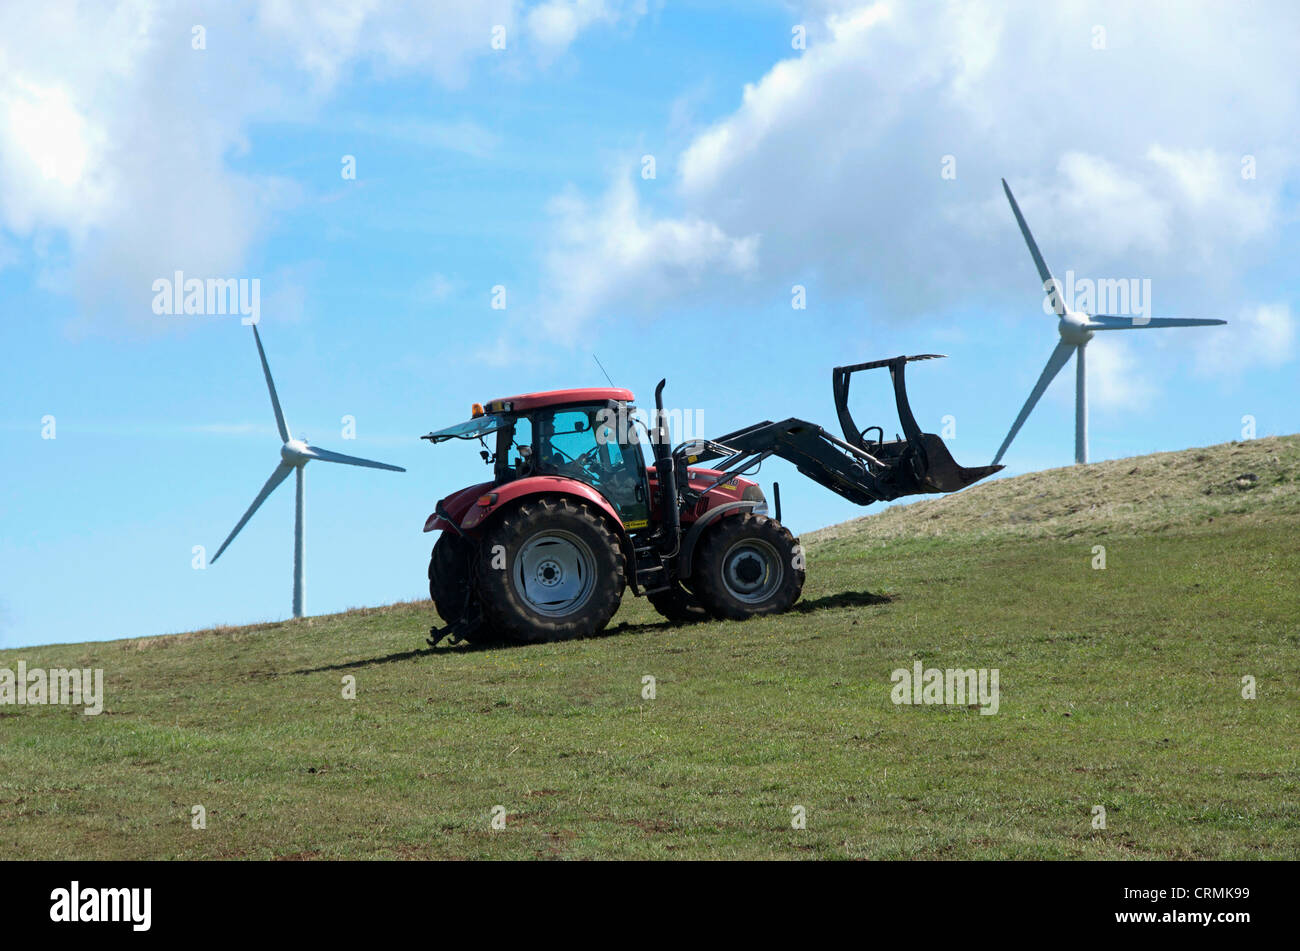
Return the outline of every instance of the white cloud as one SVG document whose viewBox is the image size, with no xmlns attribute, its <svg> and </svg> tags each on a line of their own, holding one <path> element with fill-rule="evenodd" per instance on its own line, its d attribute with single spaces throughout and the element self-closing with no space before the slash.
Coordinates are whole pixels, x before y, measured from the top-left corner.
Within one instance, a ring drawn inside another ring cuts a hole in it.
<svg viewBox="0 0 1300 951">
<path fill-rule="evenodd" d="M 1038 315 L 1035 275 L 998 181 L 1008 178 L 1053 270 L 1107 277 L 1151 278 L 1158 297 L 1185 311 L 1180 295 L 1213 313 L 1239 300 L 1241 274 L 1271 252 L 1281 224 L 1280 199 L 1298 168 L 1290 140 L 1300 116 L 1293 64 L 1300 50 L 1300 8 L 1281 2 L 1234 7 L 1231 16 L 1211 1 L 1172 7 L 1123 3 L 1046 4 L 1032 0 L 945 3 L 813 3 L 824 19 L 809 23 L 808 49 L 777 63 L 743 90 L 736 108 L 696 135 L 680 154 L 677 202 L 665 220 L 689 219 L 724 236 L 762 236 L 757 270 L 780 280 L 815 279 L 824 300 L 870 293 L 895 315 L 939 312 L 974 300 Z M 1243 179 L 1242 157 L 1255 155 L 1260 174 Z M 635 300 L 642 283 L 625 271 L 626 300 Z M 956 179 L 940 177 L 944 156 L 955 157 Z M 1106 49 L 1092 47 L 1096 24 L 1106 26 Z M 599 273 L 603 262 L 593 257 L 587 268 Z"/>
<path fill-rule="evenodd" d="M 0 4 L 0 230 L 31 242 L 40 262 L 42 286 L 77 296 L 85 326 L 107 315 L 149 322 L 152 280 L 179 269 L 192 276 L 270 277 L 248 273 L 251 252 L 277 212 L 301 198 L 295 182 L 236 170 L 230 161 L 249 152 L 248 130 L 254 123 L 311 122 L 334 91 L 361 64 L 372 74 L 414 74 L 451 87 L 463 83 L 473 62 L 492 57 L 491 28 L 502 24 L 512 36 L 525 12 L 520 0 L 446 0 L 399 4 L 368 0 L 246 0 L 216 4 L 121 0 L 117 4 L 46 0 L 39 4 Z M 496 137 L 471 121 L 406 123 L 354 120 L 353 131 L 401 136 L 426 148 L 456 149 L 480 156 L 496 147 Z M 569 38 L 603 18 L 578 9 Z M 300 291 L 288 286 L 283 303 L 301 308 Z M 552 35 L 543 52 L 549 59 L 563 45 Z M 203 49 L 194 48 L 194 27 L 203 27 Z"/>
<path fill-rule="evenodd" d="M 1243 155 L 1220 152 L 1210 149 L 1170 149 L 1153 144 L 1145 156 L 1171 177 L 1172 192 L 1178 200 L 1176 208 L 1187 209 L 1190 217 L 1202 218 L 1217 222 L 1225 231 L 1225 237 L 1246 241 L 1264 237 L 1276 221 L 1276 192 L 1270 187 L 1254 188 L 1242 177 Z M 1240 187 L 1225 188 L 1224 182 Z"/>
<path fill-rule="evenodd" d="M 1277 302 L 1258 304 L 1243 308 L 1222 327 L 1218 327 L 1200 341 L 1197 353 L 1197 370 L 1204 375 L 1233 375 L 1259 368 L 1275 368 L 1292 360 L 1296 354 L 1297 331 L 1296 320 L 1288 304 Z"/>
<path fill-rule="evenodd" d="M 1048 233 L 1054 245 L 1084 243 L 1108 258 L 1124 254 L 1162 254 L 1169 247 L 1169 204 L 1153 191 L 1148 176 L 1140 169 L 1126 169 L 1100 156 L 1072 151 L 1062 155 L 1057 165 L 1055 181 L 1037 200 L 1053 209 L 1053 216 L 1064 221 L 1064 232 Z M 1031 189 L 1029 199 L 1035 198 Z"/>
<path fill-rule="evenodd" d="M 0 204 L 4 223 L 14 234 L 25 235 L 49 225 L 62 225 L 75 235 L 82 235 L 107 202 L 109 179 L 101 170 L 106 142 L 103 128 L 88 117 L 86 107 L 68 87 L 50 81 L 32 82 L 10 67 L 8 57 L 0 58 L 0 116 Z"/>
<path fill-rule="evenodd" d="M 581 31 L 598 24 L 612 25 L 622 21 L 633 22 L 645 13 L 645 0 L 626 3 L 610 0 L 546 0 L 528 11 L 525 18 L 525 25 L 532 39 L 551 55 L 566 49 Z"/>
<path fill-rule="evenodd" d="M 567 47 L 576 36 L 581 23 L 608 17 L 609 12 L 603 0 L 548 0 L 529 12 L 526 23 L 533 36 L 541 43 L 548 46 Z"/>
<path fill-rule="evenodd" d="M 758 243 L 757 236 L 730 237 L 714 224 L 696 217 L 656 218 L 642 211 L 636 189 L 628 179 L 618 179 L 598 204 L 592 205 L 570 192 L 553 200 L 550 209 L 556 220 L 556 244 L 545 259 L 551 294 L 545 312 L 545 324 L 552 332 L 573 329 L 592 315 L 615 308 L 643 310 L 660 300 L 677 296 L 684 290 L 699 290 L 714 278 L 750 274 L 755 268 Z"/>
<path fill-rule="evenodd" d="M 256 5 L 257 23 L 271 42 L 289 47 L 297 63 L 327 87 L 341 80 L 346 69 L 362 62 L 386 73 L 428 73 L 444 85 L 459 86 L 465 81 L 470 60 L 491 53 L 491 33 L 494 26 L 505 26 L 509 35 L 517 21 L 517 0 L 426 0 L 414 3 L 394 3 L 381 0 L 264 0 Z"/>
<path fill-rule="evenodd" d="M 456 88 L 466 81 L 471 60 L 494 52 L 491 43 L 494 28 L 504 27 L 507 49 L 514 49 L 517 32 L 529 39 L 532 51 L 544 63 L 566 50 L 583 31 L 597 26 L 636 21 L 645 11 L 645 0 L 547 0 L 527 8 L 518 0 L 426 0 L 404 3 L 381 0 L 262 0 L 257 9 L 258 24 L 272 40 L 289 45 L 298 64 L 327 86 L 339 82 L 348 68 L 364 62 L 383 72 L 431 73 L 442 84 Z"/>
<path fill-rule="evenodd" d="M 1135 357 L 1128 341 L 1121 339 L 1120 334 L 1112 334 L 1108 337 L 1098 336 L 1086 348 L 1088 398 L 1091 404 L 1100 409 L 1135 409 L 1149 404 L 1156 391 L 1150 362 Z M 1071 400 L 1073 400 L 1073 379 L 1071 379 Z"/>
</svg>

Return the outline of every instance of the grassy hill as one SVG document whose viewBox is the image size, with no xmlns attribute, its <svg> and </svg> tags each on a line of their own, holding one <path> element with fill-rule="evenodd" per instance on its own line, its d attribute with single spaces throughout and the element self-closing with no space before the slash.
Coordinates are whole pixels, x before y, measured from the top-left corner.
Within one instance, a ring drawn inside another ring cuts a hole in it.
<svg viewBox="0 0 1300 951">
<path fill-rule="evenodd" d="M 797 611 L 778 618 L 671 628 L 631 596 L 606 635 L 584 641 L 508 649 L 422 648 L 432 606 L 421 601 L 299 621 L 145 639 L 0 651 L 0 666 L 104 667 L 107 709 L 96 718 L 62 707 L 0 707 L 0 855 L 38 858 L 644 857 L 835 858 L 1300 858 L 1300 438 L 1288 436 L 1036 473 L 889 510 L 806 536 L 810 578 Z M 999 669 L 1001 706 L 995 716 L 967 707 L 894 705 L 890 672 L 920 661 L 927 667 Z M 192 829 L 193 806 L 205 808 L 207 829 Z M 805 808 L 806 829 L 791 828 L 793 807 Z M 505 808 L 505 829 L 491 829 L 493 807 Z M 1245 676 L 1255 678 L 1257 699 L 1242 699 Z M 655 699 L 642 699 L 643 677 L 655 677 Z M 1106 829 L 1093 828 L 1094 807 L 1105 807 Z M 1096 545 L 1105 546 L 1106 569 L 1093 568 Z M 356 699 L 342 698 L 346 677 L 355 677 Z"/>
</svg>

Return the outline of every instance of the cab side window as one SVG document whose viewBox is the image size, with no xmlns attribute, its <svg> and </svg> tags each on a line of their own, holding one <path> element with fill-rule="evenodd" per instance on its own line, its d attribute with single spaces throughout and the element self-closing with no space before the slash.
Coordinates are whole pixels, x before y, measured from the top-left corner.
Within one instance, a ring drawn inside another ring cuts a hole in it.
<svg viewBox="0 0 1300 951">
<path fill-rule="evenodd" d="M 634 453 L 628 453 L 616 442 L 618 433 L 602 411 L 605 407 L 590 407 L 581 409 L 565 409 L 538 415 L 538 471 L 566 476 L 592 485 L 612 503 L 627 527 L 633 529 L 644 527 L 648 516 L 644 487 L 645 474 Z"/>
<path fill-rule="evenodd" d="M 531 420 L 526 417 L 520 417 L 515 420 L 513 430 L 509 438 L 509 444 L 506 450 L 506 468 L 514 477 L 521 477 L 530 474 L 533 468 L 532 447 L 533 428 Z"/>
<path fill-rule="evenodd" d="M 593 421 L 587 412 L 578 410 L 564 410 L 549 414 L 549 423 L 544 432 L 545 445 L 541 447 L 547 465 L 559 467 L 572 466 L 600 454 L 601 447 L 592 426 Z"/>
</svg>

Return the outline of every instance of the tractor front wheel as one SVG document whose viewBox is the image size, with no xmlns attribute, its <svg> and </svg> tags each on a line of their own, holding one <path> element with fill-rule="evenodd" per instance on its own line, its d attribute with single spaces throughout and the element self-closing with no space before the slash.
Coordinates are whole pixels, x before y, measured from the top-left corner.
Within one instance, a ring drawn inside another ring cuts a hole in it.
<svg viewBox="0 0 1300 951">
<path fill-rule="evenodd" d="M 488 622 L 519 642 L 551 641 L 591 635 L 604 628 L 618 608 L 626 582 L 624 556 L 617 538 L 603 517 L 583 503 L 567 498 L 547 497 L 527 500 L 507 512 L 486 532 L 478 551 L 477 588 Z"/>
<path fill-rule="evenodd" d="M 701 603 L 717 619 L 742 620 L 755 615 L 780 613 L 789 609 L 799 597 L 805 578 L 802 557 L 795 539 L 780 523 L 761 514 L 725 515 L 704 537 L 695 556 L 691 582 Z"/>
</svg>

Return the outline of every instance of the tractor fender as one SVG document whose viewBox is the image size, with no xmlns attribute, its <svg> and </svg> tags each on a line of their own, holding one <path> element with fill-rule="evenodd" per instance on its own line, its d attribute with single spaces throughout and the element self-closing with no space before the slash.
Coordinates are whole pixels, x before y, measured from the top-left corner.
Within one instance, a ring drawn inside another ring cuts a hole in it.
<svg viewBox="0 0 1300 951">
<path fill-rule="evenodd" d="M 492 515 L 510 503 L 525 497 L 543 494 L 570 495 L 591 503 L 601 510 L 623 531 L 622 522 L 613 506 L 601 493 L 589 484 L 565 477 L 544 475 L 524 478 L 484 490 L 478 498 L 496 497 L 490 504 L 471 504 L 460 522 L 461 529 L 468 532 L 480 526 Z"/>
<path fill-rule="evenodd" d="M 688 578 L 692 571 L 692 561 L 694 548 L 707 528 L 713 524 L 721 517 L 733 512 L 752 511 L 754 507 L 763 504 L 763 500 L 743 500 L 726 503 L 711 508 L 695 521 L 688 530 L 683 540 L 678 560 L 678 578 Z"/>
<path fill-rule="evenodd" d="M 487 505 L 471 504 L 460 523 L 460 528 L 464 533 L 480 529 L 494 515 L 513 503 L 526 498 L 541 495 L 570 496 L 592 504 L 607 517 L 617 537 L 627 565 L 629 576 L 634 578 L 636 561 L 635 551 L 630 538 L 615 508 L 600 492 L 587 483 L 560 476 L 532 476 L 488 489 L 478 497 L 495 496 L 495 501 Z"/>
<path fill-rule="evenodd" d="M 466 487 L 442 499 L 438 502 L 434 512 L 427 519 L 423 529 L 425 533 L 440 530 L 456 530 L 477 498 L 492 489 L 492 483 L 486 482 Z M 444 514 L 450 517 L 445 519 Z"/>
</svg>

